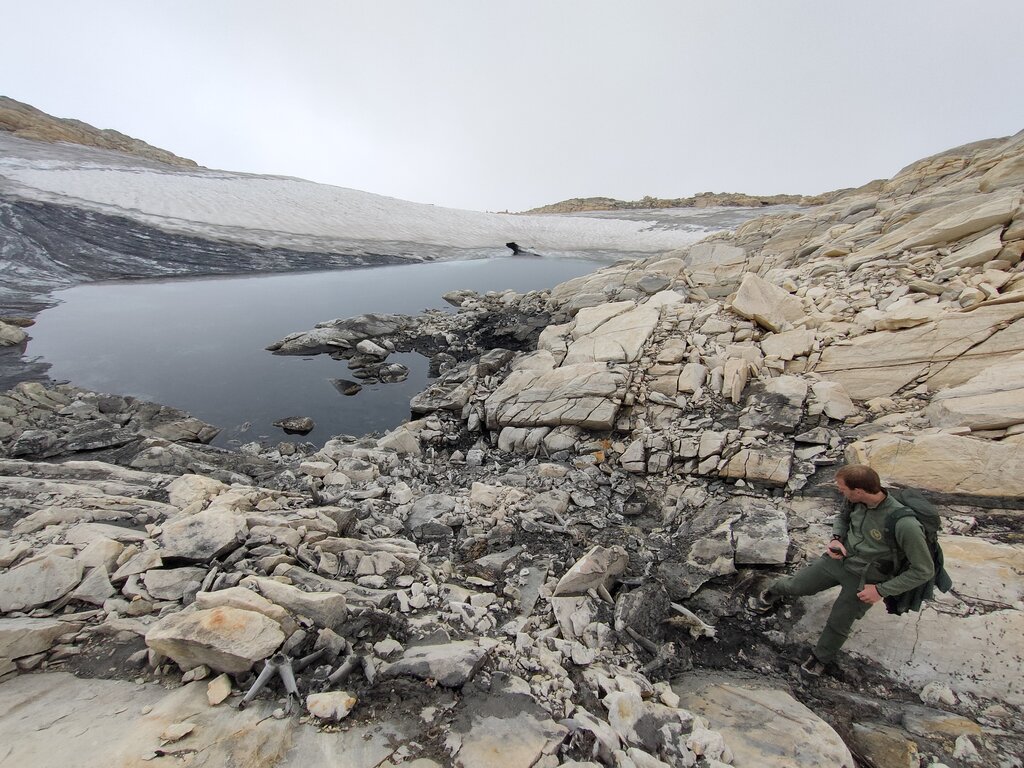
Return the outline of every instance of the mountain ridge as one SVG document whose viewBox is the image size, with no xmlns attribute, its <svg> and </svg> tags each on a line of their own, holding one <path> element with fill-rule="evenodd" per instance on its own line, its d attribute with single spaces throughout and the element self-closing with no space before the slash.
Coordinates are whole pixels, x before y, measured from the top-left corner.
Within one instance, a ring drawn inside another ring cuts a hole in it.
<svg viewBox="0 0 1024 768">
<path fill-rule="evenodd" d="M 180 167 L 201 167 L 194 161 L 112 129 L 100 129 L 77 119 L 55 117 L 34 107 L 6 96 L 0 96 L 0 130 L 10 133 L 17 137 L 52 143 L 62 142 L 123 152 Z"/>
</svg>

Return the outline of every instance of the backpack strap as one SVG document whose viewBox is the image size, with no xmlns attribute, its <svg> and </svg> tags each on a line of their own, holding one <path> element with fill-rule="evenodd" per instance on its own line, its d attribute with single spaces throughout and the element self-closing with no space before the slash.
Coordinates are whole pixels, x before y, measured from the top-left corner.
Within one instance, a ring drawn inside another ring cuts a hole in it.
<svg viewBox="0 0 1024 768">
<path fill-rule="evenodd" d="M 898 545 L 896 537 L 896 527 L 899 521 L 907 517 L 912 517 L 917 519 L 917 514 L 913 509 L 903 504 L 899 497 L 892 496 L 901 506 L 887 514 L 885 521 L 885 537 L 892 550 L 892 564 L 894 574 L 898 571 L 902 558 Z"/>
</svg>

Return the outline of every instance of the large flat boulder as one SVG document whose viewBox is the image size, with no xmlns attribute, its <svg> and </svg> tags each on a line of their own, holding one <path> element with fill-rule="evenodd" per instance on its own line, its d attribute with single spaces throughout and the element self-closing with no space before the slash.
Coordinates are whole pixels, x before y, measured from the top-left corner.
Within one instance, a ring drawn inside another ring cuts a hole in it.
<svg viewBox="0 0 1024 768">
<path fill-rule="evenodd" d="M 643 304 L 631 310 L 619 313 L 597 324 L 592 330 L 575 338 L 568 346 L 564 364 L 569 365 L 594 362 L 609 363 L 628 363 L 637 360 L 644 345 L 656 326 L 660 316 L 660 308 L 647 304 Z"/>
<path fill-rule="evenodd" d="M 685 677 L 673 684 L 673 691 L 680 696 L 680 706 L 706 719 L 711 728 L 721 733 L 733 756 L 731 764 L 737 768 L 787 768 L 798 765 L 802 768 L 853 768 L 856 764 L 848 748 L 833 728 L 785 691 L 737 682 L 690 681 Z"/>
<path fill-rule="evenodd" d="M 47 604 L 66 595 L 78 585 L 83 575 L 83 565 L 76 560 L 52 555 L 34 560 L 14 568 L 0 575 L 0 612 L 4 613 L 15 610 L 27 610 Z"/>
<path fill-rule="evenodd" d="M 255 663 L 273 654 L 286 638 L 279 623 L 259 613 L 231 607 L 220 607 L 207 610 L 184 611 L 166 616 L 146 633 L 146 642 L 149 647 L 169 657 L 185 671 L 204 664 L 213 670 L 235 674 L 248 671 Z"/>
<path fill-rule="evenodd" d="M 840 382 L 854 401 L 891 396 L 911 383 L 923 378 L 933 390 L 963 384 L 983 368 L 1009 360 L 1024 351 L 1024 305 L 1008 304 L 981 308 L 969 313 L 949 313 L 935 322 L 897 331 L 882 331 L 859 336 L 842 345 L 832 345 L 824 350 L 814 370 L 827 379 Z"/>
<path fill-rule="evenodd" d="M 993 497 L 1024 498 L 1024 452 L 1016 445 L 947 434 L 904 436 L 888 434 L 854 443 L 847 448 L 846 456 L 849 463 L 862 463 L 872 466 L 886 482 L 938 492 Z"/>
<path fill-rule="evenodd" d="M 926 412 L 932 424 L 938 427 L 968 426 L 974 431 L 1002 429 L 1024 422 L 1024 352 L 987 368 L 961 385 L 940 391 L 934 395 Z"/>
<path fill-rule="evenodd" d="M 36 618 L 20 617 L 0 619 L 0 659 L 16 659 L 49 650 L 59 636 L 76 631 L 82 625 L 50 618 Z"/>
<path fill-rule="evenodd" d="M 164 524 L 160 539 L 161 553 L 164 559 L 174 558 L 195 562 L 207 562 L 237 548 L 245 539 L 248 530 L 244 516 L 223 510 L 211 509 L 193 515 L 180 517 Z"/>
<path fill-rule="evenodd" d="M 332 628 L 342 623 L 348 615 L 347 602 L 344 595 L 332 592 L 307 592 L 295 587 L 270 578 L 253 576 L 243 579 L 242 584 L 246 586 L 252 585 L 256 587 L 261 595 L 271 602 L 298 616 L 306 617 L 319 627 Z"/>
<path fill-rule="evenodd" d="M 472 677 L 483 663 L 487 653 L 487 649 L 474 641 L 466 640 L 440 644 L 424 645 L 407 648 L 401 657 L 394 662 L 385 665 L 381 670 L 381 676 L 385 678 L 408 675 L 422 679 L 431 679 L 446 687 L 460 687 Z"/>
<path fill-rule="evenodd" d="M 507 426 L 527 427 L 546 426 L 578 426 L 594 430 L 611 429 L 626 389 L 628 370 L 619 366 L 610 367 L 604 363 L 590 362 L 544 370 L 520 369 L 512 372 L 485 401 L 486 423 L 491 430 Z"/>
</svg>

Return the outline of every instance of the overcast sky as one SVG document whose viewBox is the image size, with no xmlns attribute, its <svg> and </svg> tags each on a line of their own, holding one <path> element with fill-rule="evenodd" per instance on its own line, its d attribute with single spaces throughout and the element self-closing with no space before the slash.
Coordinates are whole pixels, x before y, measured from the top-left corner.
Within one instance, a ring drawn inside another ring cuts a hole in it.
<svg viewBox="0 0 1024 768">
<path fill-rule="evenodd" d="M 864 0 L 735 1 L 475 0 L 106 0 L 97 4 L 71 0 L 0 0 L 4 30 L 0 54 L 0 92 L 53 114 L 116 129 L 216 169 L 289 175 L 426 203 L 480 210 L 520 210 L 576 196 L 677 197 L 704 191 L 811 194 L 888 177 L 913 160 L 967 142 L 1015 133 L 1024 127 L 1019 68 L 1024 1 Z"/>
</svg>

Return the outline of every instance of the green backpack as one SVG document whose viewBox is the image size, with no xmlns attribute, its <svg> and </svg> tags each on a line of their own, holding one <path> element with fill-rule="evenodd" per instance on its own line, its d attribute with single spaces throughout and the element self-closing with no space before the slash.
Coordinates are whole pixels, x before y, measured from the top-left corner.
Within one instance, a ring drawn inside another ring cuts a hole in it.
<svg viewBox="0 0 1024 768">
<path fill-rule="evenodd" d="M 905 593 L 885 597 L 884 602 L 889 613 L 899 615 L 909 611 L 919 611 L 923 602 L 932 599 L 936 588 L 945 593 L 952 589 L 952 581 L 944 567 L 944 555 L 938 540 L 941 522 L 937 508 L 915 489 L 887 489 L 887 493 L 904 507 L 892 512 L 887 516 L 885 523 L 885 535 L 894 552 L 898 552 L 895 543 L 895 527 L 899 520 L 912 515 L 916 517 L 922 526 L 932 557 L 935 573 L 931 580 Z M 896 554 L 893 564 L 893 573 L 898 573 L 907 567 L 907 561 Z"/>
</svg>

